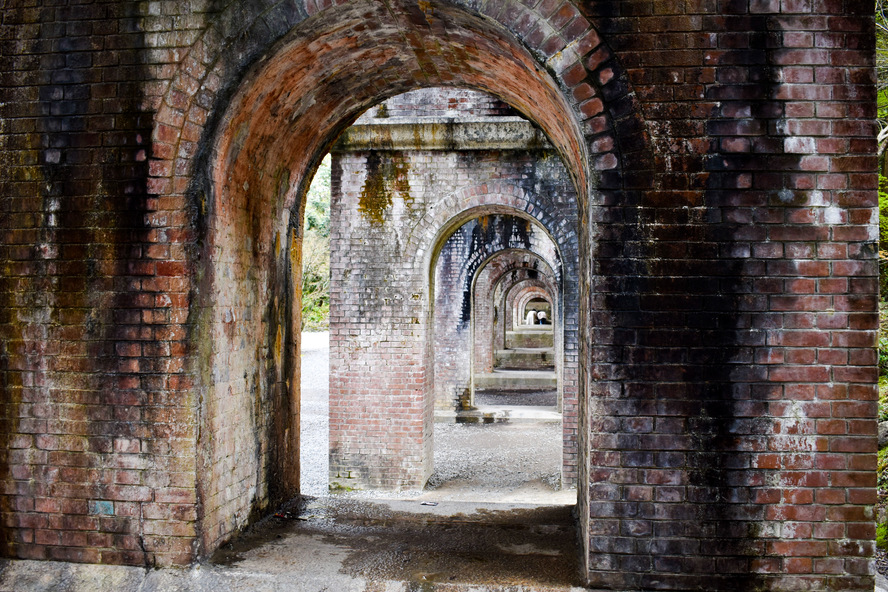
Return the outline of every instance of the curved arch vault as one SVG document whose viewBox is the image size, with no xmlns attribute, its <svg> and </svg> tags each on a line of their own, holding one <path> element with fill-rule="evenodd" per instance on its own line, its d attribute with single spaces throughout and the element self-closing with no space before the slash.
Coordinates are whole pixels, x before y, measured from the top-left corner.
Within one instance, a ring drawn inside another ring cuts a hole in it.
<svg viewBox="0 0 888 592">
<path fill-rule="evenodd" d="M 495 94 L 544 129 L 556 154 L 569 163 L 566 191 L 571 194 L 587 183 L 586 147 L 577 115 L 555 79 L 507 31 L 452 6 L 430 4 L 431 9 L 419 16 L 410 5 L 395 19 L 377 2 L 354 2 L 333 8 L 297 27 L 278 42 L 274 51 L 250 70 L 218 124 L 213 141 L 211 176 L 207 180 L 207 250 L 217 272 L 210 275 L 213 287 L 206 295 L 207 330 L 213 334 L 214 349 L 206 370 L 216 377 L 206 396 L 207 413 L 212 419 L 230 411 L 221 407 L 239 405 L 275 443 L 260 460 L 257 472 L 276 476 L 272 479 L 253 478 L 261 504 L 296 492 L 294 392 L 297 369 L 289 269 L 299 261 L 300 211 L 308 173 L 344 128 L 371 104 L 404 91 L 433 85 L 462 86 Z M 365 165 L 371 177 L 345 176 L 339 194 L 348 194 L 348 183 L 360 183 L 357 204 L 336 203 L 335 187 L 333 211 L 361 210 L 360 223 L 330 236 L 334 251 L 344 253 L 345 274 L 335 275 L 331 294 L 345 298 L 340 318 L 334 309 L 331 324 L 342 328 L 331 339 L 331 482 L 396 489 L 421 486 L 432 472 L 433 384 L 430 348 L 430 294 L 427 287 L 384 263 L 397 260 L 410 225 L 386 226 L 404 186 L 417 182 L 384 152 L 370 150 Z M 231 457 L 216 443 L 248 441 L 251 426 L 227 426 L 228 435 L 207 440 L 202 450 L 208 464 L 227 463 Z M 250 476 L 213 470 L 203 489 L 212 499 L 234 486 L 249 487 Z M 220 534 L 235 525 L 231 520 L 243 496 L 217 504 Z M 237 378 L 226 376 L 227 368 L 248 366 L 253 358 L 268 358 L 274 362 Z M 259 387 L 270 401 L 259 406 L 246 394 Z M 239 320 L 237 334 L 225 331 L 231 317 Z M 571 420 L 569 441 L 575 442 L 576 419 Z M 349 267 L 348 258 L 369 263 Z M 256 258 L 272 262 L 256 269 Z M 569 200 L 576 221 L 576 198 Z M 392 371 L 372 372 L 388 366 Z"/>
</svg>

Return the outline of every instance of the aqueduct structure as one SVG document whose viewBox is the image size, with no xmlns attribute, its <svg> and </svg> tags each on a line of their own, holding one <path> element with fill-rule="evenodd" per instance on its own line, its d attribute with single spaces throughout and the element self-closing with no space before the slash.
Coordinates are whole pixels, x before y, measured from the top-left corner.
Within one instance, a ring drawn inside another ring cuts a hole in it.
<svg viewBox="0 0 888 592">
<path fill-rule="evenodd" d="M 172 0 L 39 3 L 11 0 L 0 6 L 0 249 L 0 383 L 3 392 L 0 437 L 0 547 L 6 557 L 140 565 L 186 564 L 207 556 L 250 523 L 299 492 L 299 277 L 304 194 L 322 156 L 344 143 L 374 140 L 343 134 L 364 112 L 397 95 L 439 87 L 485 92 L 526 121 L 501 140 L 534 157 L 530 177 L 489 166 L 489 178 L 460 176 L 460 162 L 446 168 L 452 188 L 416 217 L 404 195 L 431 182 L 397 152 L 399 136 L 367 149 L 340 210 L 355 223 L 337 239 L 342 332 L 333 335 L 332 355 L 343 371 L 331 377 L 331 464 L 389 489 L 421 484 L 430 470 L 429 422 L 437 400 L 459 399 L 459 387 L 442 394 L 431 343 L 435 332 L 434 267 L 450 237 L 516 235 L 470 265 L 477 290 L 497 290 L 498 276 L 524 257 L 537 272 L 511 301 L 549 293 L 558 316 L 565 425 L 565 476 L 576 483 L 583 581 L 597 589 L 872 590 L 876 456 L 877 200 L 872 5 L 852 0 L 348 0 Z M 446 125 L 445 148 L 474 137 Z M 479 334 L 478 323 L 450 336 L 464 341 Z"/>
</svg>

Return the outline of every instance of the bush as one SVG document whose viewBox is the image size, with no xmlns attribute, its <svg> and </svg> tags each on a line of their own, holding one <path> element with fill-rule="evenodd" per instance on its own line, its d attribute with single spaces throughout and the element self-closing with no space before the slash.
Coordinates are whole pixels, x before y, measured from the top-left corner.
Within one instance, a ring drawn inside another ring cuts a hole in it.
<svg viewBox="0 0 888 592">
<path fill-rule="evenodd" d="M 888 375 L 888 337 L 880 335 L 878 343 L 878 354 L 879 374 L 884 377 Z"/>
<path fill-rule="evenodd" d="M 878 201 L 879 205 L 879 283 L 880 295 L 883 300 L 888 296 L 888 178 L 880 174 L 879 179 Z"/>
<path fill-rule="evenodd" d="M 879 329 L 877 347 L 878 345 L 878 357 L 879 373 L 880 377 L 888 377 L 888 303 L 880 302 L 879 307 Z M 880 282 L 885 280 L 880 272 Z"/>
<path fill-rule="evenodd" d="M 877 479 L 879 488 L 885 488 L 888 484 L 888 458 L 888 446 L 879 450 L 877 457 L 877 470 L 878 474 Z"/>
<path fill-rule="evenodd" d="M 329 292 L 330 262 L 329 239 L 312 230 L 307 230 L 303 239 L 302 311 L 302 330 L 323 330 L 328 328 L 329 308 Z"/>
<path fill-rule="evenodd" d="M 878 422 L 888 421 L 888 377 L 880 376 L 878 384 L 879 399 L 878 400 Z"/>
<path fill-rule="evenodd" d="M 331 180 L 331 158 L 328 153 L 321 163 L 306 196 L 305 222 L 305 231 L 303 239 L 302 294 L 302 330 L 326 330 L 329 325 L 329 298 L 330 254 L 329 239 Z"/>
<path fill-rule="evenodd" d="M 329 237 L 331 190 L 331 158 L 329 154 L 323 159 L 313 179 L 306 196 L 305 218 L 304 222 L 306 230 L 313 230 L 323 237 Z"/>
</svg>

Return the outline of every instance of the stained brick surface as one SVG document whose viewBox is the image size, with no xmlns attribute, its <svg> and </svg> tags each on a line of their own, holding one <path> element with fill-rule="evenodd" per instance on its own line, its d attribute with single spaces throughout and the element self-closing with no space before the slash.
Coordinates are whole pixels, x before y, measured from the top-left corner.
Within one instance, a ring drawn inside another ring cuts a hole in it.
<svg viewBox="0 0 888 592">
<path fill-rule="evenodd" d="M 432 85 L 472 87 L 494 93 L 545 130 L 577 189 L 579 518 L 586 578 L 601 588 L 871 590 L 875 449 L 876 221 L 872 5 L 857 2 L 629 1 L 325 2 L 194 1 L 39 3 L 11 0 L 0 7 L 0 250 L 0 319 L 2 542 L 6 556 L 129 564 L 185 563 L 210 551 L 274 503 L 298 491 L 297 316 L 301 197 L 311 170 L 338 134 L 365 109 L 400 92 Z"/>
<path fill-rule="evenodd" d="M 431 472 L 434 451 L 431 429 L 433 408 L 453 410 L 471 402 L 471 294 L 477 271 L 501 250 L 520 248 L 537 254 L 558 270 L 559 297 L 565 297 L 571 321 L 567 395 L 572 413 L 566 423 L 566 474 L 573 480 L 576 470 L 576 326 L 578 285 L 576 275 L 576 194 L 562 163 L 550 149 L 498 150 L 419 149 L 409 150 L 364 150 L 347 135 L 333 149 L 333 191 L 331 227 L 331 480 L 353 487 L 421 487 Z M 358 121 L 360 125 L 383 128 L 406 117 L 420 121 L 440 117 L 439 103 L 449 103 L 451 117 L 484 119 L 494 129 L 499 118 L 513 114 L 501 108 L 490 109 L 488 95 L 439 89 L 398 96 Z M 416 149 L 435 142 L 426 131 L 416 131 Z M 567 268 L 570 280 L 561 276 Z M 562 264 L 565 255 L 572 263 Z"/>
<path fill-rule="evenodd" d="M 435 359 L 437 399 L 439 406 L 448 409 L 458 408 L 463 401 L 469 402 L 471 371 L 492 372 L 493 302 L 491 293 L 481 297 L 481 291 L 488 292 L 487 283 L 496 281 L 500 277 L 491 278 L 490 274 L 509 261 L 498 254 L 519 249 L 535 255 L 536 264 L 548 268 L 552 287 L 560 286 L 561 275 L 560 254 L 542 228 L 524 218 L 496 215 L 476 218 L 457 229 L 442 246 L 436 270 L 435 295 Z M 553 290 L 553 294 L 560 296 L 561 290 Z"/>
</svg>

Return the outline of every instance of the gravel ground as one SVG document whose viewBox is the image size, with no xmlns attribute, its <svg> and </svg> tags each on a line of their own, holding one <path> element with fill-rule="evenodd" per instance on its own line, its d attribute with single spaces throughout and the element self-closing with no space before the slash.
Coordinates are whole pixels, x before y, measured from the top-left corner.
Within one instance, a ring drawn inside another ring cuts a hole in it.
<svg viewBox="0 0 888 592">
<path fill-rule="evenodd" d="M 465 501 L 505 501 L 511 503 L 572 503 L 576 491 L 560 491 L 561 425 L 557 423 L 511 423 L 475 424 L 435 423 L 434 439 L 435 469 L 425 491 L 389 492 L 367 491 L 336 494 L 359 498 L 442 499 Z M 301 462 L 303 494 L 316 497 L 328 495 L 328 476 L 327 453 L 329 446 L 328 419 L 329 350 L 328 333 L 304 333 L 302 345 L 302 385 Z"/>
<path fill-rule="evenodd" d="M 329 448 L 328 420 L 329 416 L 329 333 L 302 333 L 301 406 L 301 436 L 300 447 L 301 487 L 303 495 L 316 496 L 326 495 L 328 491 L 328 471 L 327 456 Z"/>
<path fill-rule="evenodd" d="M 560 480 L 562 426 L 558 423 L 513 423 L 471 424 L 437 423 L 435 427 L 435 469 L 427 485 L 423 499 L 510 503 L 533 503 L 538 504 L 559 503 L 570 504 L 575 502 L 576 490 L 561 491 Z"/>
</svg>

